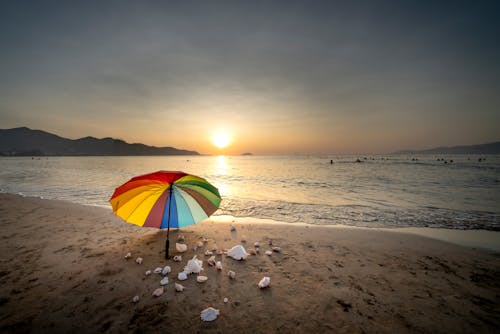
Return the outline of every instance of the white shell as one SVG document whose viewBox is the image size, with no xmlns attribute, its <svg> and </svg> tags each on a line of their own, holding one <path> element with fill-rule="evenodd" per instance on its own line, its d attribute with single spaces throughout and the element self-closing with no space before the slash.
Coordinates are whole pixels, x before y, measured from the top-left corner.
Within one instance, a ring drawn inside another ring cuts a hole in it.
<svg viewBox="0 0 500 334">
<path fill-rule="evenodd" d="M 262 289 L 263 288 L 267 288 L 265 287 L 269 286 L 270 282 L 270 277 L 263 277 L 258 284 L 258 287 Z"/>
<path fill-rule="evenodd" d="M 211 321 L 215 320 L 220 313 L 220 311 L 214 308 L 210 307 L 201 312 L 200 316 L 203 321 Z"/>
<path fill-rule="evenodd" d="M 185 266 L 184 271 L 187 274 L 196 273 L 200 273 L 201 270 L 203 270 L 202 260 L 197 260 L 197 256 L 195 254 L 192 259 L 188 261 L 187 265 Z"/>
<path fill-rule="evenodd" d="M 270 254 L 271 256 L 273 252 L 271 250 L 267 250 L 265 253 L 265 254 L 270 256 Z"/>
<path fill-rule="evenodd" d="M 204 254 L 207 256 L 212 256 L 213 255 L 212 251 L 208 250 L 206 250 Z"/>
<path fill-rule="evenodd" d="M 162 268 L 160 267 L 158 267 L 154 269 L 154 273 L 156 274 L 160 274 L 162 272 Z"/>
<path fill-rule="evenodd" d="M 208 260 L 207 262 L 210 266 L 214 266 L 216 263 L 215 256 L 211 256 Z"/>
<path fill-rule="evenodd" d="M 170 266 L 166 266 L 162 269 L 161 274 L 165 276 L 166 275 L 171 272 L 171 268 Z"/>
<path fill-rule="evenodd" d="M 188 247 L 187 246 L 186 244 L 176 243 L 176 248 L 177 252 L 182 253 L 182 252 L 186 252 Z"/>
<path fill-rule="evenodd" d="M 274 246 L 276 247 L 272 247 L 272 250 L 275 252 L 279 252 L 277 253 L 281 252 L 281 247 Z"/>
<path fill-rule="evenodd" d="M 138 257 L 136 260 L 137 265 L 138 264 L 142 264 L 143 260 L 143 258 L 142 257 Z"/>
<path fill-rule="evenodd" d="M 260 247 L 260 243 L 258 241 L 254 243 L 254 247 Z"/>
<path fill-rule="evenodd" d="M 229 272 L 228 270 L 228 275 L 231 279 L 235 279 L 236 274 L 235 272 L 230 270 Z"/>
<path fill-rule="evenodd" d="M 178 241 L 182 242 L 182 241 L 186 240 L 185 239 L 184 235 L 178 235 L 177 240 Z"/>
<path fill-rule="evenodd" d="M 200 283 L 206 282 L 209 279 L 207 278 L 209 277 L 200 275 L 198 276 L 197 277 L 197 282 Z"/>
<path fill-rule="evenodd" d="M 152 296 L 157 297 L 161 296 L 164 292 L 164 288 L 163 287 L 159 287 L 161 288 L 158 288 L 155 290 L 154 291 L 152 294 Z"/>
<path fill-rule="evenodd" d="M 169 283 L 169 279 L 168 277 L 164 277 L 160 282 L 160 286 L 161 285 L 163 286 L 168 284 Z"/>
<path fill-rule="evenodd" d="M 213 244 L 211 249 L 213 250 L 211 251 L 217 251 L 217 246 L 215 243 Z"/>
<path fill-rule="evenodd" d="M 147 270 L 145 273 L 146 276 L 149 276 L 151 274 L 151 270 Z"/>
<path fill-rule="evenodd" d="M 222 265 L 221 261 L 217 261 L 215 265 L 218 270 L 222 270 Z"/>
<path fill-rule="evenodd" d="M 245 249 L 242 245 L 238 245 L 233 247 L 228 251 L 227 255 L 233 258 L 234 259 L 239 260 L 246 259 L 246 257 L 250 254 L 248 254 Z"/>
<path fill-rule="evenodd" d="M 175 290 L 178 292 L 182 292 L 184 290 L 184 286 L 178 283 L 175 283 Z"/>
<path fill-rule="evenodd" d="M 177 255 L 173 257 L 173 261 L 176 262 L 180 262 L 182 261 L 182 257 L 181 255 Z"/>
<path fill-rule="evenodd" d="M 125 255 L 125 259 L 130 259 L 132 256 L 130 252 Z"/>
<path fill-rule="evenodd" d="M 226 303 L 228 302 L 228 298 L 227 297 L 223 299 L 223 302 Z"/>
<path fill-rule="evenodd" d="M 184 272 L 180 272 L 178 275 L 178 280 L 182 281 L 187 279 L 187 274 Z"/>
<path fill-rule="evenodd" d="M 139 296 L 137 295 L 133 297 L 132 301 L 133 303 L 137 303 L 139 300 Z"/>
</svg>

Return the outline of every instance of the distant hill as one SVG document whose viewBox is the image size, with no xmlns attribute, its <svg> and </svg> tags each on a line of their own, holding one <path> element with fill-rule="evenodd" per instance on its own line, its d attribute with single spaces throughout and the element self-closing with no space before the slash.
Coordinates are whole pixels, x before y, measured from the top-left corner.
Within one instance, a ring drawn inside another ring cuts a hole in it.
<svg viewBox="0 0 500 334">
<path fill-rule="evenodd" d="M 422 150 L 406 150 L 402 151 L 394 152 L 394 154 L 500 154 L 500 142 L 495 142 L 491 143 L 475 145 L 464 146 L 444 147 L 439 147 L 430 149 Z"/>
<path fill-rule="evenodd" d="M 133 144 L 129 144 L 122 140 L 110 138 L 99 139 L 92 137 L 86 137 L 74 140 L 65 138 L 40 130 L 33 130 L 26 127 L 9 129 L 0 129 L 0 155 L 7 156 L 115 156 L 134 156 L 157 155 L 199 155 L 199 152 L 178 149 L 171 147 L 155 147 L 137 143 Z"/>
</svg>

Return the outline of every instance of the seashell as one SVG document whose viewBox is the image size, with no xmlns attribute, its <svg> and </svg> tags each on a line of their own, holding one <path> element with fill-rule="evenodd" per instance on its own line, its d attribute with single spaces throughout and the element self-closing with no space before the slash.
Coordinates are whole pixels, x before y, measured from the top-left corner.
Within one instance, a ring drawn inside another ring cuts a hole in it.
<svg viewBox="0 0 500 334">
<path fill-rule="evenodd" d="M 274 246 L 276 247 L 272 247 L 272 251 L 280 253 L 278 252 L 281 252 L 281 247 Z"/>
<path fill-rule="evenodd" d="M 217 255 L 222 255 L 224 253 L 223 250 L 217 250 L 216 254 L 217 252 Z"/>
<path fill-rule="evenodd" d="M 177 241 L 182 242 L 186 239 L 185 238 L 184 235 L 178 235 L 177 240 Z"/>
<path fill-rule="evenodd" d="M 130 259 L 132 256 L 132 255 L 129 251 L 125 256 L 124 258 L 126 259 Z"/>
<path fill-rule="evenodd" d="M 184 290 L 184 286 L 178 283 L 175 283 L 175 290 L 178 292 L 182 292 Z"/>
<path fill-rule="evenodd" d="M 137 295 L 133 297 L 132 301 L 133 303 L 137 303 L 139 300 L 140 299 L 138 295 Z"/>
<path fill-rule="evenodd" d="M 213 250 L 211 251 L 217 251 L 217 246 L 215 243 L 213 244 L 211 249 Z"/>
<path fill-rule="evenodd" d="M 152 296 L 157 297 L 161 296 L 164 292 L 164 288 L 163 287 L 159 287 L 161 288 L 158 288 L 155 290 L 154 291 L 152 294 Z"/>
<path fill-rule="evenodd" d="M 151 270 L 147 270 L 145 273 L 146 276 L 149 276 L 151 274 Z"/>
<path fill-rule="evenodd" d="M 235 279 L 236 274 L 235 272 L 230 270 L 229 272 L 228 270 L 228 275 L 230 279 Z"/>
<path fill-rule="evenodd" d="M 265 288 L 269 286 L 270 282 L 270 277 L 263 277 L 258 284 L 258 287 L 262 289 L 263 288 Z"/>
<path fill-rule="evenodd" d="M 233 247 L 228 251 L 227 255 L 233 258 L 234 259 L 239 260 L 246 259 L 246 257 L 250 254 L 248 254 L 245 249 L 242 245 L 238 245 Z"/>
<path fill-rule="evenodd" d="M 222 265 L 221 261 L 217 261 L 215 265 L 217 269 L 218 270 L 222 270 Z"/>
<path fill-rule="evenodd" d="M 272 255 L 273 252 L 270 250 L 268 250 L 264 253 L 269 256 Z"/>
<path fill-rule="evenodd" d="M 199 248 L 202 248 L 204 245 L 205 244 L 201 241 L 198 241 L 196 246 Z"/>
<path fill-rule="evenodd" d="M 230 231 L 232 232 L 236 231 L 236 230 L 235 226 L 232 226 L 231 224 Z"/>
<path fill-rule="evenodd" d="M 249 254 L 252 255 L 256 255 L 257 254 L 256 250 L 252 248 L 253 249 L 249 249 Z"/>
<path fill-rule="evenodd" d="M 138 257 L 135 262 L 138 264 L 142 264 L 143 260 L 143 258 L 142 257 Z"/>
<path fill-rule="evenodd" d="M 177 255 L 173 257 L 173 261 L 176 262 L 180 262 L 182 261 L 182 257 L 181 255 Z"/>
<path fill-rule="evenodd" d="M 213 255 L 213 252 L 208 250 L 206 250 L 204 254 L 207 256 L 209 256 Z"/>
<path fill-rule="evenodd" d="M 227 297 L 223 299 L 223 302 L 226 303 L 228 302 L 228 298 Z"/>
<path fill-rule="evenodd" d="M 207 278 L 209 277 L 200 275 L 198 276 L 197 277 L 197 282 L 199 283 L 203 283 L 207 281 L 209 279 Z"/>
<path fill-rule="evenodd" d="M 160 274 L 162 272 L 162 268 L 160 267 L 156 267 L 158 268 L 154 269 L 154 273 L 156 274 Z"/>
<path fill-rule="evenodd" d="M 207 262 L 210 266 L 214 266 L 216 261 L 215 258 L 215 256 L 211 256 L 208 260 Z"/>
<path fill-rule="evenodd" d="M 165 276 L 160 282 L 160 286 L 161 285 L 163 286 L 168 284 L 169 282 L 169 278 Z"/>
<path fill-rule="evenodd" d="M 182 281 L 187 279 L 187 274 L 184 272 L 180 272 L 178 275 L 178 280 Z"/>
<path fill-rule="evenodd" d="M 164 276 L 171 272 L 171 268 L 170 266 L 166 266 L 162 269 L 161 274 Z"/>
<path fill-rule="evenodd" d="M 188 245 L 184 244 L 176 243 L 176 248 L 177 252 L 182 253 L 182 252 L 186 252 L 188 247 L 186 246 Z"/>
<path fill-rule="evenodd" d="M 257 240 L 254 244 L 254 247 L 260 247 L 260 244 Z"/>
<path fill-rule="evenodd" d="M 215 320 L 220 313 L 220 311 L 212 307 L 211 307 L 204 309 L 200 314 L 201 320 L 206 321 L 211 321 Z"/>
<path fill-rule="evenodd" d="M 201 260 L 197 260 L 197 256 L 195 254 L 192 259 L 188 261 L 187 265 L 185 266 L 184 271 L 187 274 L 196 273 L 200 273 L 201 270 L 203 270 L 202 263 L 202 261 Z"/>
</svg>

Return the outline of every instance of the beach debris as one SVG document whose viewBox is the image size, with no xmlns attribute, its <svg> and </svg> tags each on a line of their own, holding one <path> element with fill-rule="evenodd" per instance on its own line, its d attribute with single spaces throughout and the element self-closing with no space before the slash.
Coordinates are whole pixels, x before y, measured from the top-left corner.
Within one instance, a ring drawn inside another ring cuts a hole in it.
<svg viewBox="0 0 500 334">
<path fill-rule="evenodd" d="M 178 235 L 177 240 L 177 241 L 181 242 L 185 241 L 185 236 L 183 235 Z"/>
<path fill-rule="evenodd" d="M 223 300 L 224 303 L 228 303 L 228 299 L 226 296 Z"/>
<path fill-rule="evenodd" d="M 257 240 L 255 243 L 254 241 L 254 247 L 258 248 L 259 246 L 260 248 L 260 244 Z"/>
<path fill-rule="evenodd" d="M 238 245 L 233 247 L 227 252 L 227 255 L 231 257 L 236 260 L 244 260 L 249 255 L 246 251 L 244 247 L 242 245 Z"/>
<path fill-rule="evenodd" d="M 273 243 L 272 239 L 269 239 L 268 244 L 270 245 L 274 244 Z"/>
<path fill-rule="evenodd" d="M 200 313 L 201 320 L 206 321 L 213 321 L 217 318 L 220 313 L 220 311 L 212 307 L 209 307 L 205 309 Z"/>
<path fill-rule="evenodd" d="M 184 290 L 184 286 L 178 283 L 175 283 L 175 290 L 178 292 L 182 292 Z"/>
<path fill-rule="evenodd" d="M 206 255 L 204 256 L 212 256 L 213 254 L 213 252 L 209 250 L 206 250 L 204 254 Z"/>
<path fill-rule="evenodd" d="M 266 255 L 271 256 L 273 252 L 274 251 L 268 250 L 265 252 Z"/>
<path fill-rule="evenodd" d="M 205 244 L 201 241 L 198 241 L 196 245 L 198 248 L 202 248 L 204 245 Z"/>
<path fill-rule="evenodd" d="M 278 252 L 281 252 L 281 247 L 274 246 L 276 247 L 272 247 L 272 251 L 280 253 Z"/>
<path fill-rule="evenodd" d="M 132 255 L 129 251 L 125 256 L 124 258 L 128 260 L 129 259 L 133 256 Z"/>
<path fill-rule="evenodd" d="M 207 276 L 199 275 L 197 277 L 197 282 L 199 283 L 203 283 L 207 281 L 208 279 L 208 277 Z"/>
<path fill-rule="evenodd" d="M 182 281 L 187 279 L 187 273 L 183 271 L 184 272 L 180 272 L 178 275 L 178 280 Z"/>
<path fill-rule="evenodd" d="M 210 266 L 214 266 L 216 262 L 215 256 L 211 256 L 208 260 L 207 262 Z"/>
<path fill-rule="evenodd" d="M 186 244 L 176 243 L 176 248 L 177 252 L 181 253 L 186 252 L 188 247 L 187 246 Z"/>
<path fill-rule="evenodd" d="M 247 236 L 243 235 L 241 241 L 242 243 L 246 243 L 247 239 L 246 241 L 246 237 Z"/>
<path fill-rule="evenodd" d="M 217 251 L 217 245 L 214 243 L 212 246 L 211 250 L 213 251 Z"/>
<path fill-rule="evenodd" d="M 145 273 L 145 276 L 147 276 L 151 275 L 152 271 L 151 273 L 151 270 L 147 270 Z"/>
<path fill-rule="evenodd" d="M 187 274 L 196 273 L 200 273 L 201 270 L 203 270 L 202 263 L 202 261 L 197 259 L 197 257 L 195 254 L 192 259 L 188 261 L 187 265 L 185 266 L 184 271 Z"/>
<path fill-rule="evenodd" d="M 155 289 L 153 293 L 152 292 L 152 296 L 157 297 L 161 296 L 164 292 L 164 288 L 162 287 Z"/>
<path fill-rule="evenodd" d="M 139 257 L 134 261 L 138 264 L 142 264 L 143 260 L 143 258 L 142 257 Z"/>
<path fill-rule="evenodd" d="M 132 301 L 133 303 L 137 303 L 139 300 L 140 299 L 138 295 L 137 295 L 133 297 Z"/>
<path fill-rule="evenodd" d="M 205 237 L 203 237 L 202 240 L 204 244 L 208 243 L 208 239 Z"/>
<path fill-rule="evenodd" d="M 236 231 L 236 230 L 235 226 L 231 225 L 230 230 L 232 232 Z"/>
<path fill-rule="evenodd" d="M 218 270 L 222 270 L 222 265 L 221 261 L 217 261 L 215 265 L 217 269 Z"/>
<path fill-rule="evenodd" d="M 230 279 L 235 279 L 236 274 L 235 272 L 230 270 L 229 272 L 228 270 L 228 275 Z"/>
<path fill-rule="evenodd" d="M 264 277 L 259 281 L 258 286 L 258 287 L 262 289 L 268 287 L 270 283 L 270 277 L 264 276 L 266 277 Z"/>
<path fill-rule="evenodd" d="M 154 269 L 154 273 L 156 274 L 160 274 L 162 272 L 162 268 L 160 267 L 158 267 Z"/>
<path fill-rule="evenodd" d="M 170 273 L 171 272 L 171 268 L 170 266 L 166 266 L 162 269 L 161 274 L 164 276 Z"/>
<path fill-rule="evenodd" d="M 177 255 L 173 257 L 173 261 L 176 262 L 180 262 L 182 261 L 182 257 L 181 255 Z"/>
<path fill-rule="evenodd" d="M 253 248 L 249 249 L 249 254 L 252 255 L 256 255 L 257 253 L 258 252 L 254 249 Z"/>
<path fill-rule="evenodd" d="M 223 250 L 217 250 L 216 254 L 217 252 L 217 255 L 222 255 L 224 253 Z"/>
<path fill-rule="evenodd" d="M 168 284 L 169 282 L 169 278 L 165 276 L 160 282 L 160 286 L 161 285 L 163 286 Z"/>
</svg>

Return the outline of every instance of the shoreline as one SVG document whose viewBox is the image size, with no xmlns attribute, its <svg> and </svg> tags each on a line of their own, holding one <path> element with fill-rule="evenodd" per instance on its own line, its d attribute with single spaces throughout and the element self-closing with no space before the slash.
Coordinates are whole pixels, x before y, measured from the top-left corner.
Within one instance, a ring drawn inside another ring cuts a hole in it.
<svg viewBox="0 0 500 334">
<path fill-rule="evenodd" d="M 0 312 L 0 330 L 7 333 L 40 332 L 143 332 L 162 331 L 267 333 L 272 332 L 405 333 L 492 332 L 500 326 L 500 286 L 497 279 L 500 274 L 499 255 L 407 233 L 355 228 L 336 228 L 314 225 L 235 223 L 236 231 L 230 232 L 231 222 L 207 221 L 171 232 L 171 252 L 175 255 L 175 239 L 178 234 L 184 234 L 188 248 L 181 263 L 164 259 L 165 232 L 133 226 L 114 216 L 110 210 L 59 201 L 0 194 Z M 241 243 L 248 251 L 256 240 L 261 243 L 261 253 L 239 262 L 223 255 L 216 258 L 222 262 L 222 272 L 209 266 L 204 251 L 216 244 L 219 249 L 226 249 Z M 207 283 L 197 283 L 194 275 L 179 283 L 177 275 L 194 254 L 204 261 L 202 274 L 208 277 Z M 160 276 L 156 274 L 146 276 L 145 271 L 170 265 L 172 269 L 164 294 L 156 299 L 150 295 L 159 286 Z M 200 320 L 200 312 L 210 305 L 222 313 L 215 322 L 205 323 Z M 263 276 L 271 277 L 271 287 L 261 290 L 256 285 Z M 281 252 L 265 255 L 269 240 L 281 248 Z M 205 236 L 209 242 L 196 252 L 191 247 Z M 174 281 L 187 287 L 183 292 L 175 292 Z M 236 272 L 236 280 L 230 280 L 227 276 L 228 269 Z M 134 260 L 139 256 L 145 260 L 140 266 Z M 132 260 L 123 259 L 127 252 L 132 252 Z M 131 302 L 135 294 L 141 298 L 138 303 Z"/>
</svg>

